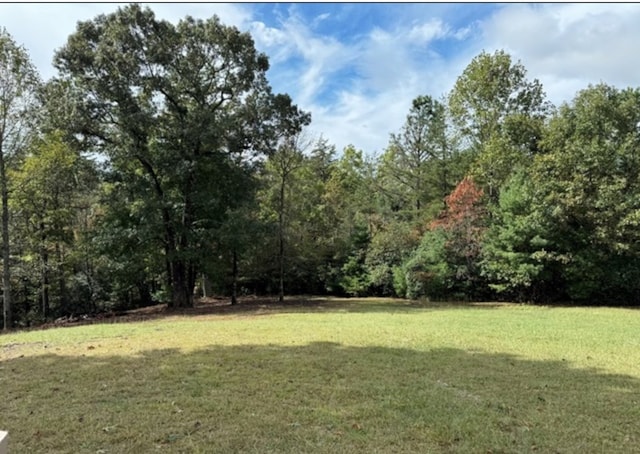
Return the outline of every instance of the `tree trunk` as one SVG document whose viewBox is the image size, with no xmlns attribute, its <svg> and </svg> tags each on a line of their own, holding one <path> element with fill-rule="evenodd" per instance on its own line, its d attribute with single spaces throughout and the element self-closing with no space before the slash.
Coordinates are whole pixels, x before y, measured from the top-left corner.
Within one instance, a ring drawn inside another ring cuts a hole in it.
<svg viewBox="0 0 640 454">
<path fill-rule="evenodd" d="M 42 314 L 44 320 L 46 320 L 49 315 L 49 310 L 50 306 L 49 301 L 49 275 L 48 271 L 49 265 L 49 256 L 46 247 L 46 240 L 45 225 L 42 221 L 39 226 L 41 234 L 41 263 L 42 267 L 41 282 L 41 292 Z"/>
<path fill-rule="evenodd" d="M 41 291 L 42 301 L 42 315 L 45 321 L 49 315 L 50 309 L 49 285 L 50 287 L 49 279 L 48 266 L 49 268 L 48 259 L 48 253 L 43 249 L 42 256 L 42 281 L 41 283 L 42 287 Z"/>
<path fill-rule="evenodd" d="M 201 279 L 202 281 L 202 289 L 203 297 L 206 298 L 212 296 L 211 287 L 210 282 L 206 274 L 202 273 Z"/>
<path fill-rule="evenodd" d="M 147 281 L 139 281 L 136 285 L 138 290 L 139 296 L 139 303 L 143 306 L 148 306 L 152 304 L 152 297 L 150 287 Z"/>
<path fill-rule="evenodd" d="M 443 156 L 441 160 L 440 164 L 442 168 L 441 177 L 442 201 L 443 204 L 442 209 L 446 209 L 446 197 L 449 191 L 448 176 L 447 165 L 445 155 L 443 151 Z"/>
<path fill-rule="evenodd" d="M 172 282 L 172 296 L 171 307 L 175 308 L 190 307 L 194 307 L 194 291 L 196 279 L 196 268 L 193 262 L 183 258 L 175 258 L 172 262 L 171 266 L 172 274 L 171 278 Z M 189 235 L 185 232 L 192 227 L 193 209 L 191 199 L 191 194 L 192 188 L 195 184 L 193 173 L 190 173 L 187 178 L 184 190 L 184 206 L 180 222 L 182 230 L 182 233 L 171 232 L 171 236 L 175 239 L 172 243 L 176 246 L 172 252 L 176 254 L 181 251 L 190 251 L 190 246 Z M 170 220 L 170 215 L 168 215 L 166 220 Z M 168 228 L 168 222 L 164 229 Z"/>
<path fill-rule="evenodd" d="M 171 295 L 171 299 L 169 302 L 169 307 L 176 308 L 193 307 L 194 305 L 193 290 L 195 283 L 190 277 L 187 264 L 180 260 L 175 260 L 170 263 L 171 272 L 170 281 Z"/>
<path fill-rule="evenodd" d="M 237 304 L 237 287 L 238 275 L 237 256 L 237 252 L 235 248 L 233 250 L 232 279 L 232 287 L 231 304 L 233 305 Z"/>
<path fill-rule="evenodd" d="M 419 166 L 417 170 L 416 189 L 416 198 L 415 202 L 416 214 L 416 219 L 418 219 L 420 215 L 421 207 L 421 201 L 422 193 L 421 195 L 422 186 L 421 188 L 422 172 L 421 173 L 420 168 Z M 420 165 L 419 163 L 418 166 Z"/>
<path fill-rule="evenodd" d="M 284 298 L 284 270 L 285 272 L 284 263 L 284 217 L 285 195 L 285 186 L 286 180 L 284 174 L 281 181 L 280 194 L 279 221 L 279 298 L 279 302 L 283 302 Z"/>
<path fill-rule="evenodd" d="M 192 273 L 188 273 L 189 268 L 184 260 L 177 258 L 178 254 L 178 250 L 175 232 L 171 226 L 169 211 L 163 207 L 163 217 L 165 232 L 165 261 L 167 269 L 167 286 L 170 293 L 170 299 L 167 304 L 171 308 L 193 307 L 193 291 L 195 284 L 195 278 L 189 286 L 189 282 Z"/>
<path fill-rule="evenodd" d="M 1 229 L 2 231 L 2 248 L 3 270 L 2 276 L 3 290 L 3 304 L 4 330 L 11 328 L 13 324 L 12 315 L 11 283 L 10 260 L 9 225 L 8 196 L 8 186 L 6 178 L 6 174 L 4 154 L 0 148 L 0 188 L 2 203 Z"/>
<path fill-rule="evenodd" d="M 57 273 L 58 283 L 60 298 L 60 305 L 63 312 L 67 313 L 69 309 L 69 301 L 67 291 L 63 265 L 64 263 L 64 253 L 63 249 L 57 241 L 55 244 L 55 252 L 57 264 Z"/>
</svg>

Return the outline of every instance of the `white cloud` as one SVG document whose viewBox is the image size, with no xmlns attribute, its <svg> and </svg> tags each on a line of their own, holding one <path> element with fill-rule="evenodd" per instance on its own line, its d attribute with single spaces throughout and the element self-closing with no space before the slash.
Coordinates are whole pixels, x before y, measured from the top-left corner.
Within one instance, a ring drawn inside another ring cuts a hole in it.
<svg viewBox="0 0 640 454">
<path fill-rule="evenodd" d="M 331 13 L 318 14 L 308 23 L 297 13 L 302 6 L 290 7 L 277 25 L 267 25 L 254 17 L 249 5 L 160 3 L 151 5 L 157 17 L 176 22 L 187 14 L 197 18 L 207 18 L 216 13 L 224 23 L 250 31 L 258 48 L 269 56 L 272 68 L 269 77 L 276 91 L 287 92 L 300 107 L 312 113 L 313 119 L 312 130 L 325 135 L 340 150 L 350 142 L 367 152 L 380 152 L 386 146 L 390 133 L 398 131 L 414 98 L 421 94 L 440 95 L 450 88 L 452 77 L 446 62 L 428 49 L 432 41 L 446 38 L 461 39 L 466 32 L 452 29 L 442 19 L 430 18 L 391 30 L 379 28 L 365 29 L 348 43 L 340 42 L 336 38 L 320 34 L 316 30 L 317 25 L 338 19 Z M 24 43 L 45 79 L 55 75 L 51 63 L 55 49 L 63 45 L 76 26 L 76 21 L 93 19 L 97 14 L 114 12 L 119 4 L 0 4 L 0 15 L 8 23 L 21 24 L 10 31 L 18 42 Z M 419 56 L 413 54 L 410 46 L 419 47 L 421 51 Z M 337 91 L 326 97 L 328 88 Z M 334 80 L 337 74 L 341 79 L 338 84 Z"/>
<path fill-rule="evenodd" d="M 273 64 L 270 79 L 276 90 L 288 92 L 300 107 L 312 113 L 311 132 L 316 135 L 322 134 L 340 150 L 350 143 L 368 153 L 381 153 L 388 143 L 389 134 L 398 131 L 405 119 L 414 98 L 424 93 L 438 98 L 450 89 L 459 73 L 452 73 L 451 68 L 461 71 L 461 64 L 455 63 L 451 67 L 446 60 L 432 50 L 430 44 L 434 41 L 443 39 L 462 40 L 470 33 L 471 27 L 455 30 L 441 19 L 433 18 L 388 30 L 375 26 L 346 42 L 317 33 L 314 28 L 318 18 L 329 21 L 331 16 L 323 14 L 310 23 L 302 21 L 295 9 L 289 9 L 288 16 L 280 18 L 280 25 L 269 27 L 262 22 L 254 21 L 250 28 L 258 46 L 269 55 Z M 338 91 L 327 97 L 327 88 L 337 76 L 341 78 Z M 293 61 L 301 68 L 294 71 L 290 68 Z"/>
<path fill-rule="evenodd" d="M 640 79 L 640 66 L 636 63 L 637 45 L 640 40 L 640 4 L 555 4 L 533 5 L 513 4 L 502 9 L 483 25 L 487 48 L 503 48 L 522 61 L 531 77 L 536 77 L 543 83 L 550 99 L 556 104 L 573 98 L 577 90 L 584 88 L 590 83 L 604 82 L 618 86 L 637 86 Z"/>
<path fill-rule="evenodd" d="M 351 143 L 367 152 L 379 151 L 387 144 L 389 133 L 397 129 L 404 119 L 410 105 L 414 81 L 407 83 L 408 78 L 415 79 L 415 72 L 412 68 L 410 56 L 405 50 L 406 44 L 399 45 L 397 35 L 375 28 L 350 44 L 342 43 L 333 38 L 316 33 L 314 28 L 319 18 L 327 21 L 330 16 L 323 14 L 311 23 L 305 23 L 291 9 L 289 16 L 281 19 L 280 27 L 267 27 L 264 23 L 255 21 L 250 26 L 258 46 L 268 54 L 273 64 L 270 79 L 276 90 L 287 91 L 301 108 L 311 112 L 313 120 L 310 130 L 315 136 L 323 135 L 340 150 Z M 339 90 L 327 97 L 328 83 L 332 82 L 334 77 L 342 77 Z M 301 68 L 294 73 L 287 65 L 297 59 Z M 351 76 L 347 78 L 339 74 L 344 71 L 349 72 Z M 402 41 L 408 41 L 405 33 Z"/>
<path fill-rule="evenodd" d="M 408 50 L 407 45 L 403 42 L 405 38 L 401 37 L 397 34 L 386 31 L 375 27 L 369 34 L 367 38 L 358 44 L 354 50 L 358 55 L 356 65 L 359 72 L 367 89 L 373 92 L 384 91 L 389 91 L 402 84 L 404 79 L 413 72 L 413 65 Z"/>
<path fill-rule="evenodd" d="M 572 99 L 576 92 L 589 84 L 603 81 L 619 86 L 638 86 L 640 67 L 635 60 L 636 43 L 640 41 L 640 4 L 512 4 L 501 7 L 480 21 L 476 18 L 455 26 L 445 16 L 457 13 L 455 8 L 412 7 L 409 20 L 401 19 L 390 25 L 369 22 L 366 14 L 360 15 L 360 6 L 334 8 L 303 21 L 302 5 L 287 7 L 275 25 L 258 17 L 255 6 L 247 4 L 208 4 L 156 3 L 151 6 L 158 17 L 174 22 L 188 14 L 197 18 L 207 18 L 216 13 L 224 23 L 251 32 L 258 48 L 269 56 L 271 63 L 269 78 L 276 91 L 289 93 L 300 107 L 311 112 L 313 117 L 312 131 L 322 134 L 340 150 L 350 142 L 367 152 L 380 152 L 386 147 L 390 133 L 399 131 L 414 97 L 425 94 L 437 97 L 448 92 L 464 69 L 481 50 L 504 49 L 526 66 L 530 78 L 537 78 L 543 83 L 551 101 L 555 103 Z M 119 4 L 15 4 L 0 4 L 0 16 L 16 40 L 25 46 L 46 80 L 54 74 L 51 62 L 55 50 L 64 44 L 79 20 L 89 20 L 101 13 L 113 13 Z M 345 39 L 319 33 L 349 19 L 347 12 L 365 25 L 357 28 L 357 34 Z M 390 13 L 410 11 L 398 5 L 389 6 Z"/>
<path fill-rule="evenodd" d="M 278 86 L 286 87 L 286 91 L 290 93 L 296 102 L 303 106 L 313 104 L 317 96 L 325 87 L 326 82 L 334 73 L 347 65 L 354 57 L 348 48 L 332 37 L 318 35 L 293 12 L 288 17 L 281 20 L 280 27 L 269 27 L 258 21 L 251 22 L 250 30 L 256 41 L 257 47 L 269 55 L 273 67 L 280 63 L 283 69 L 289 64 L 288 59 L 299 59 L 303 61 L 295 74 L 292 70 L 273 71 L 274 81 Z"/>
<path fill-rule="evenodd" d="M 266 53 L 272 66 L 276 64 L 283 63 L 295 53 L 295 47 L 290 40 L 288 34 L 282 30 L 274 27 L 269 27 L 262 22 L 258 21 L 252 21 L 249 26 L 248 29 L 252 36 L 256 45 L 256 48 Z"/>
<path fill-rule="evenodd" d="M 54 52 L 65 44 L 69 35 L 75 31 L 77 22 L 94 19 L 97 15 L 115 12 L 118 7 L 127 4 L 101 3 L 0 3 L 0 15 L 3 23 L 16 42 L 25 47 L 44 80 L 51 78 L 55 73 L 52 63 Z M 225 24 L 241 27 L 251 16 L 250 11 L 243 5 L 230 4 L 184 3 L 155 3 L 150 6 L 158 18 L 176 22 L 187 15 L 203 19 L 217 14 Z"/>
<path fill-rule="evenodd" d="M 90 19 L 101 13 L 116 9 L 116 5 L 84 4 L 7 4 L 1 3 L 0 8 L 0 16 L 7 30 L 18 44 L 24 45 L 28 52 L 32 61 L 39 70 L 43 79 L 49 79 L 55 72 L 52 63 L 54 51 L 65 44 L 68 36 L 75 30 L 77 21 Z"/>
<path fill-rule="evenodd" d="M 313 24 L 313 27 L 317 27 L 320 23 L 330 18 L 332 14 L 328 13 L 324 13 L 315 17 L 312 24 Z"/>
<path fill-rule="evenodd" d="M 257 44 L 265 47 L 271 49 L 282 46 L 287 47 L 288 37 L 286 33 L 279 29 L 266 26 L 263 22 L 255 21 L 250 24 L 250 31 Z"/>
<path fill-rule="evenodd" d="M 252 12 L 246 5 L 233 3 L 190 3 L 173 2 L 169 3 L 160 3 L 142 4 L 149 7 L 155 12 L 156 17 L 170 21 L 174 23 L 188 15 L 200 19 L 206 19 L 212 17 L 214 14 L 218 16 L 223 24 L 237 27 L 242 30 L 252 17 Z"/>
<path fill-rule="evenodd" d="M 351 144 L 369 154 L 380 154 L 388 142 L 389 134 L 398 130 L 402 123 L 409 109 L 413 97 L 409 89 L 404 92 L 394 91 L 384 91 L 372 96 L 352 91 L 341 92 L 336 103 L 330 107 L 324 106 L 313 106 L 314 120 L 310 129 L 315 135 L 321 134 L 332 142 L 339 151 Z"/>
<path fill-rule="evenodd" d="M 471 31 L 471 27 L 455 31 L 441 19 L 431 19 L 424 22 L 388 30 L 376 26 L 348 48 L 359 77 L 352 83 L 344 86 L 335 103 L 320 105 L 316 103 L 306 106 L 312 111 L 313 119 L 312 129 L 321 132 L 340 149 L 351 143 L 365 152 L 379 154 L 386 148 L 391 133 L 398 132 L 404 122 L 415 97 L 426 94 L 438 99 L 450 90 L 455 80 L 469 60 L 448 60 L 431 49 L 430 44 L 439 39 L 463 40 Z"/>
<path fill-rule="evenodd" d="M 422 24 L 413 26 L 409 32 L 408 35 L 409 40 L 421 43 L 428 43 L 435 39 L 441 39 L 449 35 L 450 27 L 443 23 L 441 19 L 436 18 Z"/>
</svg>

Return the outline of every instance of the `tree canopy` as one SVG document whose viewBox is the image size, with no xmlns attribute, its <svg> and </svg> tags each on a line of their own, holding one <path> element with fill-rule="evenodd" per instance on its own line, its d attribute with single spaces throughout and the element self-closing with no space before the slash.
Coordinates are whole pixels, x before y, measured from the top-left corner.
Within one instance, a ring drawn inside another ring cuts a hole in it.
<svg viewBox="0 0 640 454">
<path fill-rule="evenodd" d="M 401 128 L 391 132 L 387 148 L 378 156 L 351 146 L 339 151 L 326 139 L 309 135 L 310 113 L 302 111 L 286 93 L 273 93 L 267 78 L 269 58 L 256 50 L 251 34 L 223 24 L 217 16 L 204 20 L 186 17 L 174 24 L 157 18 L 150 8 L 132 4 L 81 23 L 53 57 L 58 76 L 42 84 L 25 50 L 3 29 L 0 33 L 0 188 L 2 195 L 3 327 L 30 325 L 73 314 L 117 310 L 167 302 L 173 308 L 193 306 L 196 296 L 227 295 L 234 304 L 245 294 L 315 293 L 342 295 L 376 295 L 438 299 L 640 303 L 640 88 L 617 88 L 603 82 L 579 91 L 571 101 L 555 107 L 548 102 L 541 82 L 529 79 L 524 65 L 504 51 L 483 52 L 471 60 L 450 91 L 439 98 L 423 93 L 413 99 Z"/>
<path fill-rule="evenodd" d="M 220 227 L 228 210 L 233 209 L 242 197 L 243 181 L 252 155 L 270 151 L 279 135 L 295 133 L 309 119 L 284 96 L 273 96 L 265 78 L 268 62 L 266 56 L 257 52 L 249 35 L 222 24 L 216 16 L 204 21 L 187 17 L 174 26 L 169 22 L 157 20 L 150 9 L 134 5 L 119 9 L 116 13 L 78 24 L 78 29 L 56 55 L 56 66 L 84 95 L 83 116 L 92 120 L 76 132 L 86 136 L 98 150 L 107 156 L 109 165 L 108 173 L 114 187 L 113 199 L 129 206 L 128 217 L 146 223 L 144 242 L 154 242 L 162 249 L 167 270 L 166 283 L 174 307 L 193 305 L 193 289 L 198 272 L 206 258 L 207 245 L 212 241 L 211 233 Z"/>
</svg>

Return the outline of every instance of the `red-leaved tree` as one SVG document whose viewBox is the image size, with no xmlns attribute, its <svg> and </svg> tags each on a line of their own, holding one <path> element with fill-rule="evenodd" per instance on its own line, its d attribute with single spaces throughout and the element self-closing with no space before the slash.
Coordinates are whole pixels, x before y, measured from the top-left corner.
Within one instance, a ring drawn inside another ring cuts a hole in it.
<svg viewBox="0 0 640 454">
<path fill-rule="evenodd" d="M 445 200 L 446 208 L 436 220 L 429 225 L 430 230 L 441 229 L 447 234 L 446 251 L 446 259 L 449 265 L 455 272 L 454 279 L 462 284 L 462 288 L 473 289 L 479 277 L 478 261 L 480 256 L 483 235 L 485 231 L 486 211 L 483 201 L 483 190 L 476 185 L 471 177 L 467 176 L 462 180 Z"/>
</svg>

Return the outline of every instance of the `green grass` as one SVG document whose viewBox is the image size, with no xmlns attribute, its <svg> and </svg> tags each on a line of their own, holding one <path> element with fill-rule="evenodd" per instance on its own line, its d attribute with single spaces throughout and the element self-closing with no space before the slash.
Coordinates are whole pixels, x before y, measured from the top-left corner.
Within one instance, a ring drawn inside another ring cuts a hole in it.
<svg viewBox="0 0 640 454">
<path fill-rule="evenodd" d="M 312 300 L 308 306 L 279 307 L 201 316 L 172 316 L 144 322 L 93 325 L 0 335 L 0 429 L 9 430 L 11 453 L 139 453 L 152 452 L 199 453 L 228 452 L 326 453 L 531 452 L 587 453 L 640 452 L 640 312 L 632 309 L 600 308 L 554 308 L 508 305 L 417 305 L 395 300 Z"/>
</svg>

